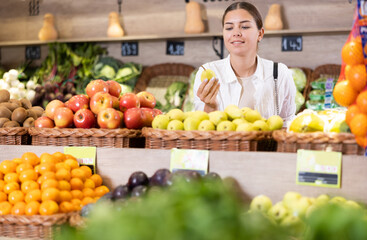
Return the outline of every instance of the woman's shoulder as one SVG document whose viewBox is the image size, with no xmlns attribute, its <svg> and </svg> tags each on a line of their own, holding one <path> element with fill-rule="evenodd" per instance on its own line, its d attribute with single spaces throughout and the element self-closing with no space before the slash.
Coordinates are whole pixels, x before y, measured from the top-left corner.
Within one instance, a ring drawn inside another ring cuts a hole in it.
<svg viewBox="0 0 367 240">
<path fill-rule="evenodd" d="M 220 67 L 220 68 L 224 66 L 225 66 L 228 61 L 228 59 L 226 58 L 218 60 L 217 60 L 205 63 L 204 65 L 203 63 L 203 66 L 214 67 Z"/>
<path fill-rule="evenodd" d="M 263 65 L 265 69 L 273 69 L 274 63 L 274 61 L 259 57 L 259 58 Z M 278 63 L 278 70 L 283 71 L 289 70 L 288 69 L 288 68 L 286 64 L 279 62 Z"/>
</svg>

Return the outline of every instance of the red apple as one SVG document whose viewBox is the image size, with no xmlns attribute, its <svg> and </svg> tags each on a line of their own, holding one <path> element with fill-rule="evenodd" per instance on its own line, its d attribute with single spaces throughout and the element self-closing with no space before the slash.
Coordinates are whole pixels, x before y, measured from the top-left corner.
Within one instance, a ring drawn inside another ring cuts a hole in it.
<svg viewBox="0 0 367 240">
<path fill-rule="evenodd" d="M 120 127 L 121 123 L 122 120 L 118 111 L 112 108 L 106 108 L 108 109 L 104 109 L 99 112 L 97 117 L 97 121 L 100 128 L 115 129 L 119 127 Z"/>
<path fill-rule="evenodd" d="M 46 116 L 42 116 L 38 118 L 34 121 L 35 127 L 44 128 L 54 128 L 55 126 L 54 121 L 49 118 Z"/>
<path fill-rule="evenodd" d="M 90 107 L 91 111 L 95 114 L 98 114 L 101 110 L 114 107 L 113 106 L 113 101 L 112 97 L 109 93 L 103 92 L 98 92 L 91 98 L 90 103 Z"/>
<path fill-rule="evenodd" d="M 110 95 L 114 96 L 118 98 L 120 96 L 122 89 L 120 84 L 114 80 L 108 80 L 106 83 L 108 84 L 109 90 Z"/>
<path fill-rule="evenodd" d="M 47 104 L 47 105 L 45 109 L 46 116 L 50 118 L 51 120 L 55 120 L 54 119 L 55 110 L 60 107 L 65 107 L 65 105 L 62 101 L 58 100 L 53 100 L 51 101 Z"/>
<path fill-rule="evenodd" d="M 153 126 L 151 124 L 155 116 L 155 113 L 153 109 L 151 108 L 146 108 L 145 107 L 141 108 L 141 109 L 143 113 L 142 116 L 142 122 L 144 127 L 149 127 Z"/>
<path fill-rule="evenodd" d="M 155 111 L 155 116 L 163 114 L 163 112 L 159 109 L 153 109 L 154 113 Z"/>
<path fill-rule="evenodd" d="M 96 79 L 98 80 L 94 80 L 90 82 L 89 82 L 86 88 L 86 92 L 89 97 L 90 98 L 98 92 L 104 92 L 108 93 L 109 90 L 108 85 L 106 82 L 100 79 Z"/>
<path fill-rule="evenodd" d="M 54 118 L 55 126 L 60 128 L 64 128 L 71 127 L 73 123 L 74 114 L 73 114 L 72 110 L 66 107 L 60 107 L 55 110 Z"/>
<path fill-rule="evenodd" d="M 142 91 L 136 94 L 140 102 L 140 107 L 143 107 L 154 108 L 156 104 L 156 99 L 153 94 L 150 93 L 146 91 Z"/>
<path fill-rule="evenodd" d="M 77 112 L 80 109 L 88 109 L 89 107 L 89 102 L 90 100 L 88 96 L 86 95 L 81 94 L 79 95 L 75 95 L 70 98 L 67 102 L 67 105 L 65 102 L 66 107 L 70 108 L 73 112 Z"/>
<path fill-rule="evenodd" d="M 90 128 L 94 127 L 96 122 L 96 118 L 94 114 L 91 110 L 87 109 L 79 109 L 75 114 L 73 120 L 75 127 L 80 128 Z"/>
<path fill-rule="evenodd" d="M 124 119 L 123 121 L 124 117 L 122 116 L 124 116 L 123 112 L 122 112 L 118 110 L 116 111 L 119 113 L 121 120 L 121 122 L 120 127 L 123 128 L 124 126 Z"/>
<path fill-rule="evenodd" d="M 143 127 L 143 111 L 139 108 L 128 108 L 124 113 L 124 123 L 127 128 L 132 129 L 139 129 Z"/>
<path fill-rule="evenodd" d="M 124 93 L 120 98 L 119 102 L 119 106 L 121 111 L 124 112 L 128 109 L 133 108 L 138 108 L 140 107 L 140 103 L 138 98 L 136 94 L 132 93 Z"/>
<path fill-rule="evenodd" d="M 121 110 L 119 108 L 119 99 L 117 97 L 113 96 L 112 95 L 113 104 L 113 108 L 117 110 Z"/>
</svg>

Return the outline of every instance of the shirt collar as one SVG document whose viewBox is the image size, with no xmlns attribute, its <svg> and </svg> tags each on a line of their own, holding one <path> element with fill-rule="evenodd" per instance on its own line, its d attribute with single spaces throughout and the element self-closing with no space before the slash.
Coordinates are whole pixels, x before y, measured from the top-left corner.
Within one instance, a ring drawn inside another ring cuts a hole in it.
<svg viewBox="0 0 367 240">
<path fill-rule="evenodd" d="M 230 83 L 238 80 L 231 66 L 230 61 L 230 55 L 228 55 L 228 57 L 226 59 L 226 76 L 225 81 L 226 83 Z M 263 72 L 263 67 L 262 60 L 257 54 L 257 67 L 253 76 L 257 77 L 256 78 L 264 81 Z"/>
</svg>

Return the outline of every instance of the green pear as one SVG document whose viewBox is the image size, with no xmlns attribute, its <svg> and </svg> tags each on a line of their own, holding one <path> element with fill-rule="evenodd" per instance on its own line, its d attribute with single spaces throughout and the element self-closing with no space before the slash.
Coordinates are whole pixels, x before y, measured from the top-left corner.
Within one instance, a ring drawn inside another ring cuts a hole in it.
<svg viewBox="0 0 367 240">
<path fill-rule="evenodd" d="M 313 212 L 318 209 L 319 209 L 320 206 L 316 205 L 312 205 L 307 209 L 306 216 L 305 216 L 307 220 Z"/>
<path fill-rule="evenodd" d="M 260 211 L 264 213 L 267 213 L 272 206 L 272 202 L 270 198 L 264 195 L 259 195 L 254 198 L 253 199 L 250 204 L 250 210 L 255 211 Z"/>
<path fill-rule="evenodd" d="M 236 131 L 253 131 L 255 130 L 252 123 L 246 122 L 239 124 L 236 129 Z"/>
<path fill-rule="evenodd" d="M 294 216 L 298 216 L 302 218 L 306 215 L 307 210 L 311 205 L 311 204 L 307 197 L 302 197 L 294 202 L 293 203 L 289 208 L 289 209 L 292 213 Z"/>
<path fill-rule="evenodd" d="M 301 219 L 301 218 L 297 216 L 289 215 L 288 217 L 284 218 L 280 225 L 288 230 L 292 236 L 298 236 L 304 233 L 305 229 L 305 224 Z"/>
<path fill-rule="evenodd" d="M 184 123 L 184 130 L 198 130 L 198 127 L 200 123 L 200 120 L 193 116 L 190 116 L 185 119 L 183 123 Z"/>
<path fill-rule="evenodd" d="M 244 107 L 240 109 L 242 111 L 243 115 L 245 115 L 247 111 L 252 110 L 252 109 L 248 107 Z"/>
<path fill-rule="evenodd" d="M 290 191 L 288 192 L 283 196 L 283 200 L 282 201 L 284 206 L 288 208 L 290 208 L 295 202 L 299 200 L 302 196 L 301 194 L 297 192 Z"/>
<path fill-rule="evenodd" d="M 261 115 L 257 110 L 251 110 L 253 109 L 249 110 L 245 113 L 245 118 L 247 121 L 252 123 L 258 120 L 262 120 L 262 116 Z"/>
<path fill-rule="evenodd" d="M 195 112 L 194 111 L 190 111 L 188 112 L 184 112 L 184 119 L 186 119 L 188 117 L 193 116 L 191 115 Z"/>
<path fill-rule="evenodd" d="M 242 112 L 239 108 L 239 107 L 233 104 L 228 105 L 224 110 L 227 113 L 229 121 L 230 120 L 232 120 L 243 117 L 243 113 Z"/>
<path fill-rule="evenodd" d="M 209 120 L 204 120 L 202 121 L 201 121 L 198 127 L 198 130 L 201 131 L 208 131 L 215 130 L 215 125 Z"/>
<path fill-rule="evenodd" d="M 184 121 L 185 117 L 185 116 L 184 112 L 180 109 L 171 109 L 166 115 L 168 116 L 170 120 L 175 120 Z"/>
<path fill-rule="evenodd" d="M 244 123 L 249 123 L 243 118 L 238 118 L 236 120 L 235 118 L 232 122 L 236 125 L 236 128 L 239 124 Z"/>
<path fill-rule="evenodd" d="M 226 113 L 222 111 L 213 111 L 208 114 L 209 118 L 209 120 L 217 126 L 220 122 L 227 120 L 228 120 L 228 117 Z"/>
<path fill-rule="evenodd" d="M 209 69 L 205 69 L 203 66 L 204 70 L 201 75 L 201 81 L 204 81 L 205 79 L 210 80 L 213 78 L 216 78 L 216 76 L 213 70 Z"/>
<path fill-rule="evenodd" d="M 318 206 L 323 205 L 328 203 L 330 199 L 329 195 L 325 194 L 321 194 L 323 195 L 319 195 L 316 199 L 314 204 Z"/>
<path fill-rule="evenodd" d="M 287 208 L 280 202 L 278 202 L 278 203 L 271 207 L 268 212 L 268 215 L 278 223 L 280 223 L 283 219 L 289 215 L 289 212 Z"/>
<path fill-rule="evenodd" d="M 200 122 L 207 119 L 209 120 L 209 116 L 208 113 L 207 113 L 203 111 L 194 111 L 191 116 L 192 117 L 196 118 L 199 122 Z"/>
<path fill-rule="evenodd" d="M 256 120 L 252 125 L 255 130 L 260 131 L 269 131 L 269 128 L 267 124 L 264 120 Z"/>
<path fill-rule="evenodd" d="M 352 200 L 348 200 L 345 202 L 345 206 L 356 209 L 360 209 L 361 207 L 358 203 Z"/>
<path fill-rule="evenodd" d="M 346 202 L 347 201 L 344 197 L 338 196 L 333 197 L 329 202 L 332 203 L 342 204 Z"/>
<path fill-rule="evenodd" d="M 167 128 L 169 121 L 169 117 L 166 115 L 163 114 L 159 115 L 155 116 L 155 117 L 152 122 L 152 128 L 157 129 L 167 129 Z"/>
<path fill-rule="evenodd" d="M 184 130 L 184 125 L 182 121 L 175 119 L 173 120 L 172 120 L 168 123 L 167 128 L 167 130 Z"/>
<path fill-rule="evenodd" d="M 235 131 L 236 127 L 235 124 L 230 121 L 226 120 L 227 121 L 223 121 L 219 123 L 217 127 L 217 131 Z"/>
<path fill-rule="evenodd" d="M 272 115 L 274 116 L 269 117 L 267 121 L 268 127 L 270 131 L 272 131 L 282 129 L 283 125 L 283 123 L 284 123 L 282 118 L 281 117 L 277 115 Z"/>
</svg>

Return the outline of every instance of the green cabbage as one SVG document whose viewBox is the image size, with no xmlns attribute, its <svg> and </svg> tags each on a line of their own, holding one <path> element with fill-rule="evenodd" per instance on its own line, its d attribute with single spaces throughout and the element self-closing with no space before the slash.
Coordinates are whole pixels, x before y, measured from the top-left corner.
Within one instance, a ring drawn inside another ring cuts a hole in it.
<svg viewBox="0 0 367 240">
<path fill-rule="evenodd" d="M 297 113 L 305 102 L 305 99 L 303 95 L 298 91 L 296 91 L 295 101 L 296 105 L 296 111 Z"/>
<path fill-rule="evenodd" d="M 114 78 L 116 73 L 113 67 L 112 67 L 108 65 L 104 65 L 101 70 L 100 72 L 101 76 L 105 77 L 110 80 Z"/>
<path fill-rule="evenodd" d="M 305 87 L 307 82 L 307 78 L 305 74 L 302 69 L 298 68 L 290 68 L 290 70 L 291 70 L 295 85 L 296 85 L 297 90 L 301 92 Z"/>
</svg>

